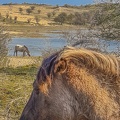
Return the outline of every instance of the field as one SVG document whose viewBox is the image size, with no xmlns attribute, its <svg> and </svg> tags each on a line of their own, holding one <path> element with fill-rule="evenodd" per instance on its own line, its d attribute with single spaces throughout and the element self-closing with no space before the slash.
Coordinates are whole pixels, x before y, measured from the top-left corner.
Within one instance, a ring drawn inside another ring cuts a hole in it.
<svg viewBox="0 0 120 120">
<path fill-rule="evenodd" d="M 32 90 L 32 84 L 35 78 L 39 67 L 41 62 L 41 58 L 35 57 L 8 57 L 8 67 L 0 68 L 0 120 L 18 120 L 23 109 L 29 97 Z"/>
<path fill-rule="evenodd" d="M 9 67 L 13 67 L 14 68 L 23 66 L 32 65 L 38 65 L 39 66 L 41 61 L 39 57 L 29 57 L 25 56 L 27 57 L 8 57 L 8 63 Z"/>
</svg>

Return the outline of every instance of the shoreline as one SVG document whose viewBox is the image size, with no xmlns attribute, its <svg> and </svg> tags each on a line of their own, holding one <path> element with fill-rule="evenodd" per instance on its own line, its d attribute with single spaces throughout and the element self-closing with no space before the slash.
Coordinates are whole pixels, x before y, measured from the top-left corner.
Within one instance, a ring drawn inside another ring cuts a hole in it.
<svg viewBox="0 0 120 120">
<path fill-rule="evenodd" d="M 73 26 L 75 25 L 70 26 L 72 25 L 68 26 L 63 25 L 53 26 L 34 26 L 28 25 L 30 26 L 16 25 L 17 26 L 9 25 L 5 25 L 6 29 L 6 30 L 5 32 L 9 34 L 11 38 L 19 37 L 22 38 L 22 37 L 27 38 L 45 38 L 49 37 L 45 34 L 56 34 L 60 33 L 60 34 L 64 32 L 64 31 L 77 30 L 82 28 L 86 28 L 83 26 Z"/>
</svg>

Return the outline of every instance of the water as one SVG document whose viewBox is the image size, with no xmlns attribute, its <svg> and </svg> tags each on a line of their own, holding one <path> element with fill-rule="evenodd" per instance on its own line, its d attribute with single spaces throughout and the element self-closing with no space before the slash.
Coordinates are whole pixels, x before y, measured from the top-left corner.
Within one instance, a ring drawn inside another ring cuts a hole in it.
<svg viewBox="0 0 120 120">
<path fill-rule="evenodd" d="M 15 45 L 19 44 L 22 45 L 26 45 L 28 48 L 30 52 L 31 56 L 41 56 L 43 50 L 47 50 L 47 49 L 49 50 L 50 48 L 60 50 L 58 49 L 62 48 L 67 45 L 67 41 L 63 38 L 59 37 L 59 34 L 55 34 L 54 36 L 53 34 L 47 38 L 13 38 L 8 45 L 8 50 L 9 48 L 8 55 L 9 56 L 13 56 L 14 54 L 14 49 Z M 113 40 L 109 41 L 111 40 L 99 40 L 99 43 L 102 44 L 98 47 L 101 49 L 106 49 L 108 53 L 109 52 L 117 52 L 115 51 L 119 52 L 120 46 L 119 48 L 120 44 L 120 41 Z M 21 55 L 23 54 L 19 52 L 18 51 L 18 55 L 22 56 Z"/>
<path fill-rule="evenodd" d="M 118 40 L 98 40 L 101 42 L 99 42 L 101 45 L 100 49 L 104 51 L 109 53 L 118 54 L 119 56 L 120 46 L 120 41 Z"/>
<path fill-rule="evenodd" d="M 8 45 L 8 56 L 13 56 L 14 54 L 14 49 L 15 45 L 19 44 L 20 45 L 26 45 L 28 48 L 30 52 L 31 56 L 41 56 L 42 52 L 41 54 L 42 51 L 47 49 L 48 48 L 59 49 L 64 47 L 67 43 L 65 39 L 59 38 L 13 38 Z M 23 54 L 19 52 L 18 51 L 18 55 L 20 56 Z"/>
</svg>

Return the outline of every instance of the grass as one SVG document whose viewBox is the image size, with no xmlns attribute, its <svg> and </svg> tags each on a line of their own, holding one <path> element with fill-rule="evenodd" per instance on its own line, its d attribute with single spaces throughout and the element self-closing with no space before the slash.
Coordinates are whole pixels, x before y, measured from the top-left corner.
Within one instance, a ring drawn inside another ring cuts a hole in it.
<svg viewBox="0 0 120 120">
<path fill-rule="evenodd" d="M 1 68 L 0 71 L 0 119 L 14 120 L 18 120 L 24 107 L 30 96 L 32 89 L 32 84 L 36 76 L 36 75 L 38 68 L 36 66 L 32 66 L 32 65 L 30 66 L 26 66 L 14 68 L 6 67 L 8 68 Z"/>
<path fill-rule="evenodd" d="M 44 38 L 49 37 L 44 33 L 49 33 L 49 34 L 53 32 L 55 33 L 53 34 L 57 33 L 53 31 L 58 31 L 58 30 L 62 32 L 65 30 L 71 30 L 75 29 L 74 30 L 79 28 L 80 27 L 70 26 L 58 26 L 60 27 L 56 26 L 31 26 L 27 25 L 29 26 L 19 25 L 14 25 L 10 26 L 7 26 L 6 28 L 9 33 L 12 37 L 28 37 L 35 38 L 39 37 L 40 38 Z"/>
</svg>

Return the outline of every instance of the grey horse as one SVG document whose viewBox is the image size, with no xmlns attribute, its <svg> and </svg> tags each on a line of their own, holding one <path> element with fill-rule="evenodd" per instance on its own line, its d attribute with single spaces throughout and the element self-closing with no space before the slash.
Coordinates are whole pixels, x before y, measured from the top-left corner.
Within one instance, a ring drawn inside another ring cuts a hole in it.
<svg viewBox="0 0 120 120">
<path fill-rule="evenodd" d="M 29 57 L 30 55 L 30 53 L 28 49 L 25 45 L 16 45 L 15 48 L 14 53 L 14 57 L 16 55 L 17 57 L 17 52 L 20 51 L 18 52 L 23 52 L 23 55 L 24 57 L 26 52 Z"/>
</svg>

